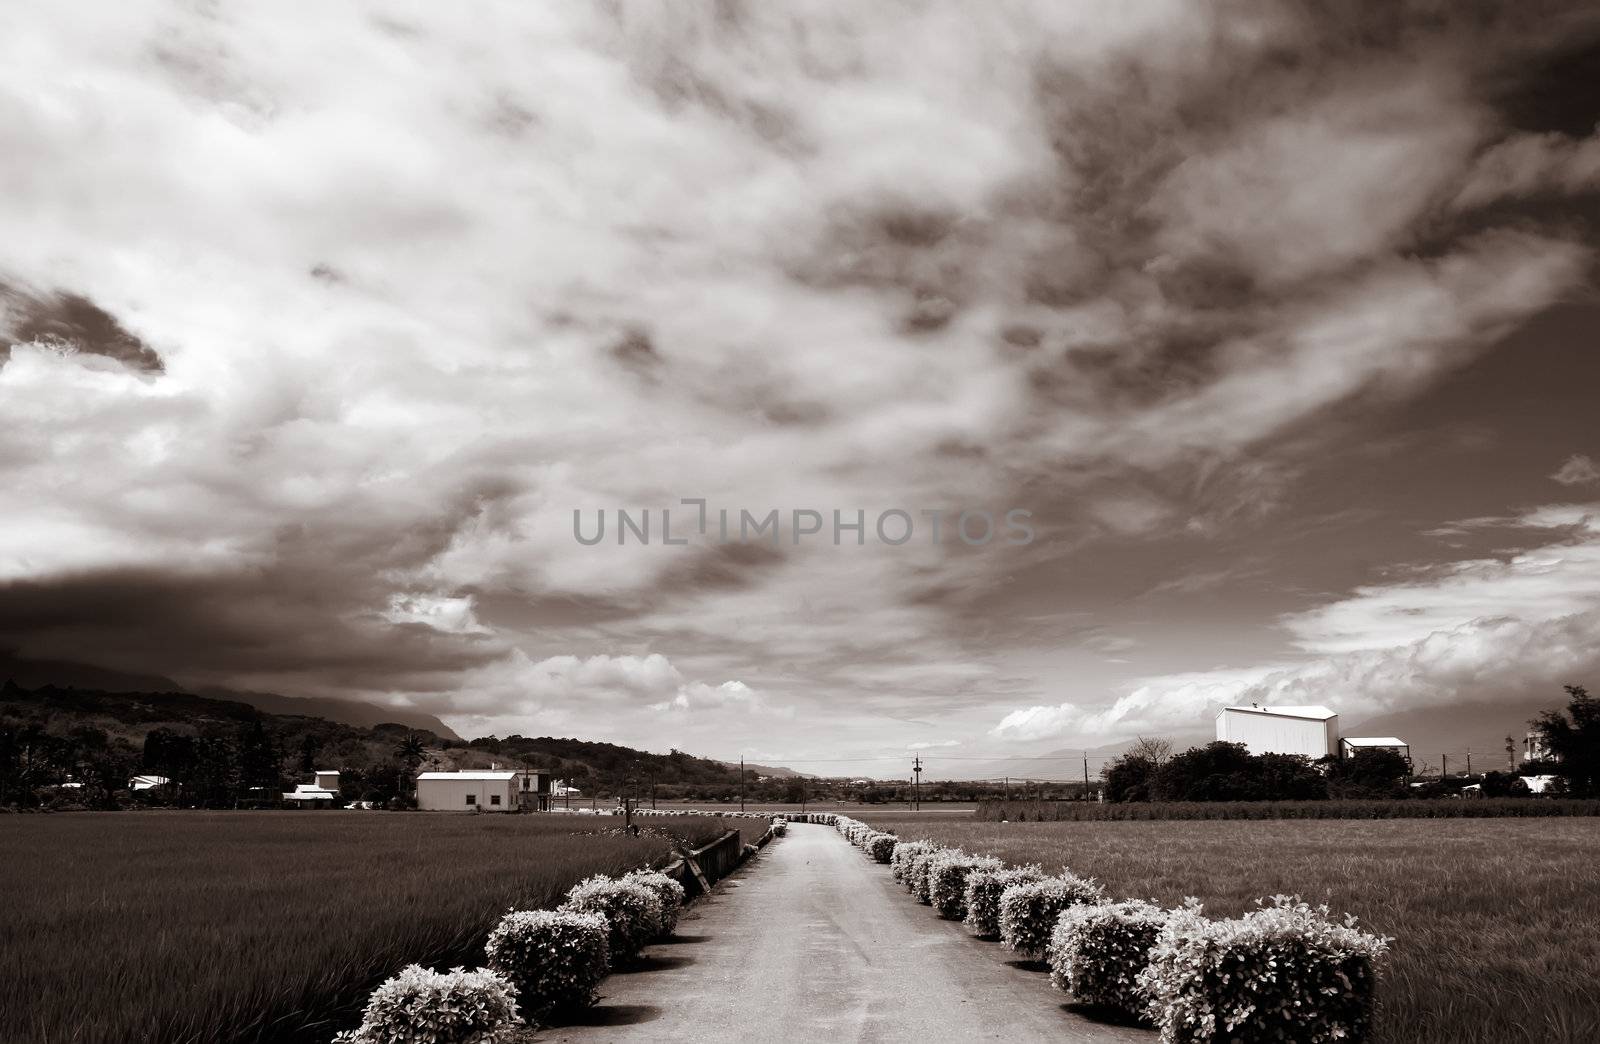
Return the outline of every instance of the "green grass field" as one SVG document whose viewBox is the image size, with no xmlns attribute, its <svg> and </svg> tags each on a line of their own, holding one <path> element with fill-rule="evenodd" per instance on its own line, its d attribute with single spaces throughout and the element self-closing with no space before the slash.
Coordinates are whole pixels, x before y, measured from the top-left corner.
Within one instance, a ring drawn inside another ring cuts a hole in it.
<svg viewBox="0 0 1600 1044">
<path fill-rule="evenodd" d="M 909 839 L 923 837 L 1019 863 L 1034 862 L 1097 877 L 1114 896 L 1153 898 L 1171 906 L 1192 894 L 1214 915 L 1238 915 L 1264 895 L 1297 894 L 1359 917 L 1364 928 L 1395 938 L 1380 989 L 1378 1040 L 1392 1044 L 1504 1044 L 1512 1042 L 1592 1042 L 1600 1039 L 1600 819 L 1331 820 L 999 823 L 900 813 L 860 817 Z"/>
<path fill-rule="evenodd" d="M 593 873 L 617 873 L 670 858 L 671 844 L 659 837 L 614 836 L 620 821 L 590 817 L 324 812 L 127 812 L 0 816 L 0 895 L 6 896 L 6 929 L 0 941 L 0 1041 L 36 1044 L 212 1044 L 224 1041 L 323 1041 L 352 1024 L 371 987 L 409 962 L 438 966 L 479 963 L 485 935 L 507 908 L 553 907 L 574 882 Z M 641 820 L 702 844 L 739 822 L 681 817 Z"/>
</svg>

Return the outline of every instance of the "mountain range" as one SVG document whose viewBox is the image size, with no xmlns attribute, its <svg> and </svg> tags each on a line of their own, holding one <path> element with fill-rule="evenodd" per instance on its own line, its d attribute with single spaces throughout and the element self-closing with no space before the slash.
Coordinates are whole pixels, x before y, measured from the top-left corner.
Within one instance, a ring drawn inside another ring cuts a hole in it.
<svg viewBox="0 0 1600 1044">
<path fill-rule="evenodd" d="M 70 661 L 25 659 L 8 650 L 0 650 L 0 683 L 8 679 L 26 690 L 46 687 L 126 693 L 173 693 L 245 704 L 267 714 L 313 717 L 362 729 L 389 723 L 432 733 L 444 739 L 461 740 L 457 734 L 434 715 L 412 709 L 392 707 L 339 698 L 292 696 L 269 692 L 241 691 L 217 687 L 189 688 L 166 676 L 126 672 Z"/>
</svg>

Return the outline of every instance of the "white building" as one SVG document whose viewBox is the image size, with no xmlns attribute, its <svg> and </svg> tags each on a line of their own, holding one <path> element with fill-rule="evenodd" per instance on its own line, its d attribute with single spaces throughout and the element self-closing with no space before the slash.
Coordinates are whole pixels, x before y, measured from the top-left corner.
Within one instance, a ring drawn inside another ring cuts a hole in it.
<svg viewBox="0 0 1600 1044">
<path fill-rule="evenodd" d="M 1362 749 L 1391 749 L 1410 762 L 1409 744 L 1396 737 L 1344 737 L 1341 742 L 1342 753 L 1348 755 Z"/>
<path fill-rule="evenodd" d="M 424 772 L 418 775 L 416 789 L 418 809 L 432 811 L 549 811 L 552 780 L 549 775 L 530 770 L 481 770 Z"/>
<path fill-rule="evenodd" d="M 293 792 L 282 792 L 283 800 L 302 808 L 331 807 L 340 800 L 340 794 L 309 784 L 298 784 Z"/>
<path fill-rule="evenodd" d="M 336 793 L 340 792 L 340 772 L 336 770 L 317 770 L 314 774 L 314 785 L 318 788 Z"/>
<path fill-rule="evenodd" d="M 1251 706 L 1224 707 L 1216 719 L 1216 736 L 1218 740 L 1244 744 L 1252 754 L 1275 753 L 1301 755 L 1316 759 L 1336 754 L 1339 749 L 1338 715 L 1324 706 Z"/>
<path fill-rule="evenodd" d="M 129 780 L 129 789 L 133 791 L 143 791 L 155 789 L 167 786 L 173 782 L 170 778 L 158 775 L 136 775 Z"/>
</svg>

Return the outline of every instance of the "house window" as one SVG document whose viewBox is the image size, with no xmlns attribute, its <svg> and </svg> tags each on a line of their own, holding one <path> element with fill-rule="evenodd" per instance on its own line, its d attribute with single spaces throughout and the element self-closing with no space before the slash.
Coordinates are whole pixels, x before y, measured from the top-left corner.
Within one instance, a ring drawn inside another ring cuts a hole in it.
<svg viewBox="0 0 1600 1044">
<path fill-rule="evenodd" d="M 465 803 L 468 805 L 476 805 L 477 801 L 477 796 L 473 794 L 467 794 L 465 797 Z"/>
<path fill-rule="evenodd" d="M 490 796 L 490 802 L 491 806 L 499 806 L 501 803 L 501 796 L 497 794 Z"/>
</svg>

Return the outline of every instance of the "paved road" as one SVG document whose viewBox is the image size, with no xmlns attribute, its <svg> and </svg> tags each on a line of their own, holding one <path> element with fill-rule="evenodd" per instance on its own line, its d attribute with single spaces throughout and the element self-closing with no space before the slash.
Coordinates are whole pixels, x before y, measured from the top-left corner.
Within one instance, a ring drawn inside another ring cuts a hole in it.
<svg viewBox="0 0 1600 1044">
<path fill-rule="evenodd" d="M 1063 996 L 1049 986 L 1047 973 L 1013 966 L 1011 953 L 995 943 L 981 942 L 913 900 L 889 877 L 888 868 L 870 862 L 829 827 L 793 824 L 787 837 L 776 841 L 687 912 L 679 925 L 680 941 L 649 947 L 641 970 L 610 976 L 602 986 L 602 1002 L 585 1016 L 585 1025 L 545 1030 L 536 1039 L 553 1044 L 662 1041 L 920 1042 L 1000 1041 L 1069 1044 L 1155 1044 L 1153 1032 L 1094 1023 L 1063 1008 Z"/>
</svg>

